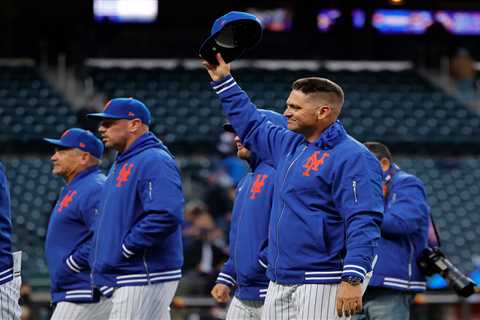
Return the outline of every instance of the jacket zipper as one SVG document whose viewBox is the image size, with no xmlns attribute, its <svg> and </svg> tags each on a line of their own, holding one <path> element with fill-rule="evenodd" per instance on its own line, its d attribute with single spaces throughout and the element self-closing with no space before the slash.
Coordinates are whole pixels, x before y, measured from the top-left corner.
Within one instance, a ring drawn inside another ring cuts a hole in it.
<svg viewBox="0 0 480 320">
<path fill-rule="evenodd" d="M 93 267 L 95 267 L 95 264 L 97 264 L 98 242 L 99 244 L 98 237 L 99 232 L 95 232 L 95 242 L 94 261 L 96 262 Z M 106 204 L 106 200 L 102 211 L 103 212 L 101 216 L 99 217 L 97 222 L 96 223 L 96 231 L 98 230 L 98 226 L 100 225 L 103 220 L 105 213 L 104 215 Z M 116 169 L 116 164 L 114 164 L 114 169 L 112 175 L 114 176 Z M 107 200 L 110 194 L 110 191 L 109 191 L 105 197 Z M 95 268 L 92 268 L 92 273 L 91 271 L 92 277 L 92 283 L 93 281 L 93 269 Z"/>
<path fill-rule="evenodd" d="M 353 180 L 352 183 L 353 194 L 354 198 L 354 202 L 357 203 L 358 203 L 357 192 L 357 181 L 355 180 Z"/>
<path fill-rule="evenodd" d="M 276 226 L 276 234 L 277 250 L 277 254 L 275 258 L 274 268 L 275 280 L 276 282 L 277 280 L 277 270 L 280 251 L 279 246 L 279 227 L 280 221 L 284 213 L 285 206 L 285 202 L 283 202 L 283 205 L 281 213 Z M 289 166 L 283 180 L 282 185 L 282 190 L 283 188 L 285 183 L 288 176 L 290 170 L 293 165 L 300 157 L 304 153 L 308 146 L 309 145 L 307 145 L 292 162 Z"/>
<path fill-rule="evenodd" d="M 143 255 L 143 261 L 147 277 L 147 283 L 150 284 L 150 277 L 147 263 L 146 258 L 146 250 L 145 248 Z"/>
<path fill-rule="evenodd" d="M 409 260 L 408 269 L 408 286 L 410 289 L 410 285 L 412 274 L 412 266 L 414 251 L 414 247 L 412 242 L 409 236 L 408 240 L 410 248 Z"/>
<path fill-rule="evenodd" d="M 149 188 L 149 199 L 152 200 L 152 192 L 153 186 L 152 188 L 152 183 L 150 180 L 148 184 Z"/>
<path fill-rule="evenodd" d="M 90 280 L 92 287 L 95 287 L 95 285 L 93 281 L 93 268 L 91 268 L 90 273 Z M 96 241 L 95 245 L 94 254 L 93 252 L 94 259 L 96 259 L 97 247 L 97 241 Z M 95 213 L 96 219 L 99 219 L 98 214 L 98 208 L 95 208 Z"/>
<path fill-rule="evenodd" d="M 237 266 L 237 253 L 239 233 L 238 231 L 243 215 L 243 204 L 240 211 L 240 215 L 239 220 L 237 226 L 237 230 L 235 239 L 234 256 L 235 275 L 236 277 L 237 283 L 238 285 L 239 279 L 238 275 L 239 273 L 239 269 Z M 240 186 L 239 191 L 244 187 L 245 187 L 246 181 L 247 180 L 244 180 L 242 185 Z M 252 173 L 247 174 L 251 176 L 254 174 Z"/>
</svg>

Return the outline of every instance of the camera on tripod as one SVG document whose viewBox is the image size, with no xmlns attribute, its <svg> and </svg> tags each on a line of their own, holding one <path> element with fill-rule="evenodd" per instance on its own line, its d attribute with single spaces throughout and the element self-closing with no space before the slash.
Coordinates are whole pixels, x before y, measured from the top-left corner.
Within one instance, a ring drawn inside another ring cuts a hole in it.
<svg viewBox="0 0 480 320">
<path fill-rule="evenodd" d="M 452 264 L 452 263 L 438 247 L 428 247 L 422 251 L 422 253 L 418 260 L 418 264 L 420 268 L 426 276 L 431 276 L 436 273 L 438 273 L 448 281 L 458 295 L 464 297 L 468 297 L 474 293 L 475 293 L 475 283 L 467 276 Z"/>
</svg>

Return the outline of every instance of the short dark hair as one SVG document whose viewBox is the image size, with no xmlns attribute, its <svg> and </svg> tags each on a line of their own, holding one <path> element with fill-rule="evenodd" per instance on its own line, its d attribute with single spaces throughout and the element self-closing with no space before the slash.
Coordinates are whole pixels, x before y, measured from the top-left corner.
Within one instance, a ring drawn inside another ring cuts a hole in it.
<svg viewBox="0 0 480 320">
<path fill-rule="evenodd" d="M 341 87 L 337 84 L 329 79 L 317 77 L 308 77 L 299 79 L 293 82 L 292 86 L 292 90 L 297 90 L 302 92 L 305 94 L 313 94 L 318 93 L 323 95 L 330 103 L 334 104 L 339 107 L 343 106 L 344 98 L 344 93 Z"/>
<path fill-rule="evenodd" d="M 378 159 L 379 160 L 383 158 L 387 158 L 391 163 L 392 161 L 392 155 L 390 151 L 387 146 L 379 142 L 371 141 L 363 143 Z"/>
</svg>

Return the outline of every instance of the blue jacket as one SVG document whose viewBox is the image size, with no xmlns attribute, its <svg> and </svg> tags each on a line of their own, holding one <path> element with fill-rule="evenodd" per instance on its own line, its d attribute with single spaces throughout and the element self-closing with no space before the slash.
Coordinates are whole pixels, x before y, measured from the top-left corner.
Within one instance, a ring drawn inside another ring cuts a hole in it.
<svg viewBox="0 0 480 320">
<path fill-rule="evenodd" d="M 45 254 L 50 274 L 52 299 L 52 304 L 60 301 L 81 302 L 91 302 L 95 300 L 93 294 L 90 277 L 89 254 L 93 236 L 94 222 L 98 213 L 98 207 L 100 200 L 100 195 L 105 182 L 105 177 L 96 165 L 81 172 L 68 184 L 64 187 L 51 214 L 45 245 Z"/>
<path fill-rule="evenodd" d="M 399 169 L 397 165 L 392 165 L 391 169 L 387 172 L 384 179 L 386 183 L 385 214 L 381 229 L 382 237 L 379 243 L 378 260 L 369 286 L 379 286 L 404 291 L 418 292 L 426 290 L 425 278 L 419 269 L 416 261 L 422 250 L 427 247 L 429 220 L 429 209 L 423 184 L 418 178 Z"/>
<path fill-rule="evenodd" d="M 272 205 L 275 175 L 275 171 L 271 164 L 259 161 L 253 154 L 250 163 L 253 172 L 248 174 L 239 182 L 236 192 L 235 201 L 233 209 L 230 233 L 230 256 L 217 279 L 217 283 L 222 283 L 232 287 L 236 287 L 235 296 L 241 300 L 264 300 L 269 281 L 266 275 L 267 266 L 266 255 L 266 250 L 270 212 Z"/>
<path fill-rule="evenodd" d="M 11 242 L 12 227 L 11 218 L 11 205 L 9 187 L 3 166 L 0 162 L 0 284 L 13 280 L 13 261 L 11 247 L 12 247 Z"/>
<path fill-rule="evenodd" d="M 92 278 L 95 285 L 105 296 L 111 294 L 114 287 L 143 285 L 180 279 L 183 260 L 182 251 L 181 224 L 183 220 L 183 197 L 179 170 L 173 157 L 166 147 L 152 133 L 148 132 L 139 138 L 126 150 L 118 156 L 111 169 L 104 188 L 92 254 L 93 268 Z"/>
<path fill-rule="evenodd" d="M 380 236 L 380 226 L 383 212 L 382 179 L 381 169 L 377 160 L 363 145 L 347 135 L 340 122 L 336 122 L 326 129 L 316 143 L 309 143 L 303 136 L 283 128 L 271 125 L 252 103 L 247 95 L 236 83 L 233 77 L 229 76 L 222 80 L 213 82 L 212 86 L 219 96 L 225 113 L 245 146 L 266 159 L 270 159 L 276 167 L 275 187 L 268 242 L 268 277 L 273 281 L 285 285 L 311 283 L 339 283 L 343 277 L 352 276 L 364 277 L 370 270 L 377 242 Z"/>
</svg>

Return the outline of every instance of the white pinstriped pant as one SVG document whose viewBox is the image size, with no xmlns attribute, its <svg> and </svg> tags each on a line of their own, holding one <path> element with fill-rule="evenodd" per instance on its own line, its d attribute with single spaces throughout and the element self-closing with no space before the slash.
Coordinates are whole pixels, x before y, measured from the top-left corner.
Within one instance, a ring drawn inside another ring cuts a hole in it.
<svg viewBox="0 0 480 320">
<path fill-rule="evenodd" d="M 336 310 L 336 295 L 339 284 L 314 284 L 292 285 L 282 285 L 270 282 L 267 293 L 262 315 L 262 319 L 269 320 L 327 320 L 350 319 L 348 318 L 338 318 Z"/>
<path fill-rule="evenodd" d="M 227 313 L 226 320 L 260 320 L 262 313 L 263 300 L 241 300 L 235 297 L 234 297 L 231 302 Z"/>
<path fill-rule="evenodd" d="M 109 313 L 111 309 L 111 301 L 103 296 L 99 303 L 78 303 L 63 301 L 58 303 L 50 320 L 82 320 L 86 319 L 91 320 L 103 320 L 108 319 Z"/>
<path fill-rule="evenodd" d="M 111 298 L 101 298 L 100 302 L 89 304 L 81 304 L 66 302 L 59 303 L 51 320 L 78 320 L 82 319 L 103 320 L 170 320 L 170 312 L 169 307 L 176 291 L 179 280 L 175 281 L 165 282 L 142 286 L 128 286 L 115 289 Z"/>
<path fill-rule="evenodd" d="M 20 318 L 21 313 L 21 309 L 18 303 L 20 295 L 21 277 L 17 276 L 10 281 L 0 285 L 0 319 L 5 320 L 16 320 Z"/>
</svg>

